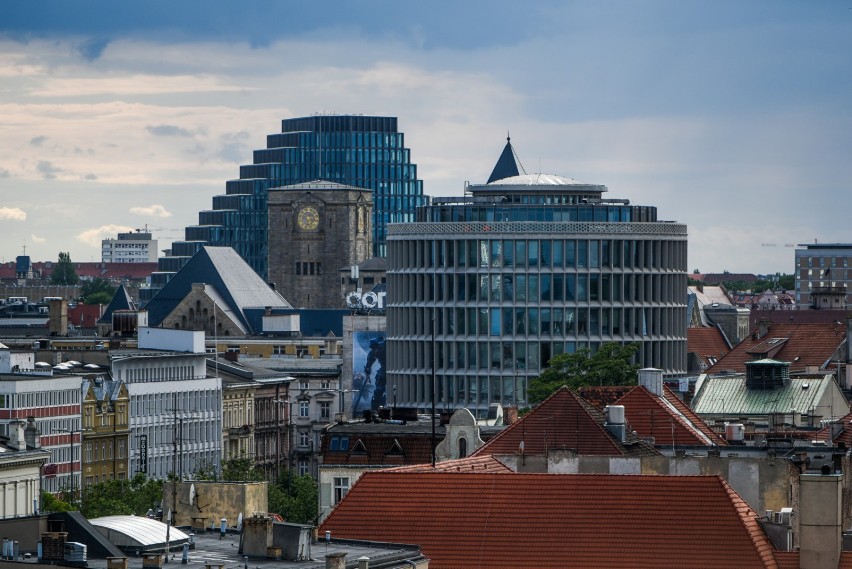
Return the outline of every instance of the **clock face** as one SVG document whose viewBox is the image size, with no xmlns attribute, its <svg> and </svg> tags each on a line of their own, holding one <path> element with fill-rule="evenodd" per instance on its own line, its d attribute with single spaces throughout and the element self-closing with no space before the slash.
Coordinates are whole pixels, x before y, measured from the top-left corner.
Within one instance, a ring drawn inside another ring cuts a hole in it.
<svg viewBox="0 0 852 569">
<path fill-rule="evenodd" d="M 297 222 L 300 228 L 307 230 L 313 230 L 317 228 L 319 224 L 319 213 L 314 207 L 304 207 L 298 212 Z"/>
</svg>

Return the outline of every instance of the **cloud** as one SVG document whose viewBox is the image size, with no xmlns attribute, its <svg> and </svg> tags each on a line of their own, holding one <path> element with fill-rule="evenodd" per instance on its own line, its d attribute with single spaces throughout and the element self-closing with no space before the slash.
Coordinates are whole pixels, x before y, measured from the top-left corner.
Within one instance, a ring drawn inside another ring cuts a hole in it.
<svg viewBox="0 0 852 569">
<path fill-rule="evenodd" d="M 30 141 L 30 145 L 37 147 L 41 147 L 43 143 L 47 140 L 46 136 L 41 135 L 39 136 L 33 137 Z"/>
<path fill-rule="evenodd" d="M 98 59 L 109 44 L 109 40 L 94 38 L 78 46 L 78 51 L 86 60 L 90 62 Z"/>
<path fill-rule="evenodd" d="M 9 178 L 11 174 L 9 170 L 4 168 L 0 168 L 0 178 Z"/>
<path fill-rule="evenodd" d="M 191 132 L 175 125 L 171 125 L 163 124 L 164 125 L 150 126 L 152 125 L 146 126 L 146 130 L 150 133 L 156 136 L 192 137 L 193 136 Z"/>
<path fill-rule="evenodd" d="M 102 240 L 108 238 L 115 238 L 118 233 L 132 232 L 133 228 L 125 226 L 110 224 L 86 230 L 78 234 L 75 238 L 79 241 L 90 246 L 100 248 Z"/>
<path fill-rule="evenodd" d="M 62 169 L 53 165 L 54 164 L 49 161 L 42 160 L 38 162 L 37 171 L 42 174 L 43 179 L 55 179 L 58 174 L 62 172 Z"/>
<path fill-rule="evenodd" d="M 23 221 L 27 220 L 27 215 L 24 211 L 19 208 L 0 207 L 0 219 L 6 220 Z"/>
<path fill-rule="evenodd" d="M 135 206 L 130 208 L 129 212 L 137 215 L 150 216 L 164 218 L 173 216 L 171 212 L 167 211 L 165 207 L 159 204 L 153 204 L 149 206 Z"/>
<path fill-rule="evenodd" d="M 48 240 L 44 237 L 40 237 L 34 234 L 31 234 L 31 241 L 34 243 L 44 243 Z"/>
<path fill-rule="evenodd" d="M 93 180 L 91 181 L 97 180 L 97 175 L 96 175 L 92 173 L 89 173 L 84 176 L 84 179 L 89 180 Z"/>
</svg>

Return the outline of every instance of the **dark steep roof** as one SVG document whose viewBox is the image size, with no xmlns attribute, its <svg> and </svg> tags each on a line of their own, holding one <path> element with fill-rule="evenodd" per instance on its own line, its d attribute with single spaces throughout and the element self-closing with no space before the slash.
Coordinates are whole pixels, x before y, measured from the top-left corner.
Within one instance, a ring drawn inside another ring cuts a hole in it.
<svg viewBox="0 0 852 569">
<path fill-rule="evenodd" d="M 497 180 L 520 175 L 524 171 L 522 166 L 517 159 L 513 148 L 510 141 L 510 137 L 507 137 L 507 142 L 486 184 L 489 184 Z"/>
<path fill-rule="evenodd" d="M 145 306 L 149 319 L 149 326 L 154 327 L 159 326 L 162 322 L 192 290 L 192 284 L 203 283 L 214 290 L 217 303 L 225 303 L 220 308 L 228 312 L 250 333 L 259 333 L 259 317 L 265 308 L 292 310 L 292 306 L 253 271 L 249 265 L 230 247 L 213 247 L 207 246 L 199 250 Z"/>
<path fill-rule="evenodd" d="M 124 285 L 123 284 L 119 286 L 109 304 L 101 317 L 98 321 L 99 324 L 107 324 L 111 322 L 113 312 L 117 310 L 135 310 L 137 309 L 136 305 Z"/>
</svg>

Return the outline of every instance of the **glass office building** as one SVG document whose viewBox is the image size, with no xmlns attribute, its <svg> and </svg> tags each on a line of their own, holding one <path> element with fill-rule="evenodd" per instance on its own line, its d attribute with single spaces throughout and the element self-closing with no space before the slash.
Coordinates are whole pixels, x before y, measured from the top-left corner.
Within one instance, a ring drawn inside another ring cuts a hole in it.
<svg viewBox="0 0 852 569">
<path fill-rule="evenodd" d="M 255 150 L 252 164 L 240 166 L 240 178 L 226 182 L 226 193 L 213 198 L 212 209 L 199 212 L 199 224 L 185 228 L 185 240 L 173 242 L 170 256 L 160 258 L 159 271 L 152 276 L 152 287 L 142 298 L 147 300 L 204 245 L 229 246 L 235 249 L 260 276 L 268 279 L 267 192 L 272 188 L 308 182 L 320 179 L 373 190 L 373 256 L 385 257 L 387 224 L 413 222 L 415 208 L 425 203 L 422 181 L 417 178 L 417 165 L 411 162 L 411 151 L 405 145 L 404 134 L 398 131 L 396 117 L 349 115 L 318 115 L 283 120 L 281 133 L 267 135 L 267 148 Z"/>
<path fill-rule="evenodd" d="M 658 220 L 656 207 L 630 205 L 629 201 L 602 198 L 607 188 L 552 175 L 528 174 L 502 169 L 509 176 L 466 188 L 465 197 L 436 199 L 418 210 L 416 223 L 391 225 L 388 237 L 387 357 L 389 390 L 394 388 L 398 405 L 430 409 L 433 372 L 437 383 L 437 408 L 443 410 L 465 406 L 482 417 L 491 403 L 526 405 L 527 382 L 538 375 L 552 356 L 586 347 L 593 352 L 606 342 L 640 342 L 637 360 L 641 366 L 661 368 L 668 377 L 686 373 L 687 226 Z"/>
</svg>

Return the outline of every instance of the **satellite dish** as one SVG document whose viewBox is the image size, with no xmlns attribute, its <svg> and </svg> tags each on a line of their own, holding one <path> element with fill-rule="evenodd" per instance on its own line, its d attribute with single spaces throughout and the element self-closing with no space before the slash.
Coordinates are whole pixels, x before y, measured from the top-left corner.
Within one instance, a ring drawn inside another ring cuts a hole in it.
<svg viewBox="0 0 852 569">
<path fill-rule="evenodd" d="M 238 516 L 236 528 L 237 528 L 237 532 L 242 530 L 243 520 L 243 514 L 241 511 Z"/>
<path fill-rule="evenodd" d="M 190 485 L 189 494 L 189 505 L 193 505 L 195 500 L 196 494 L 196 490 L 195 488 L 194 483 Z"/>
</svg>

